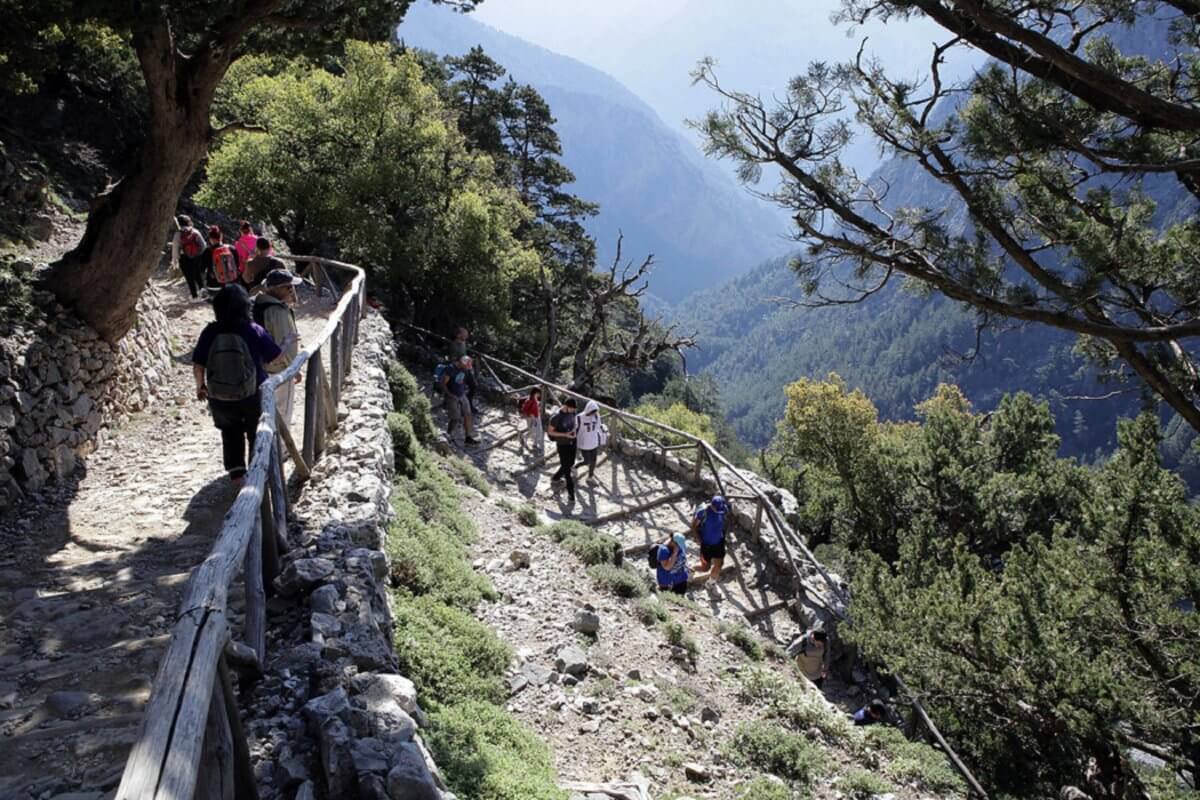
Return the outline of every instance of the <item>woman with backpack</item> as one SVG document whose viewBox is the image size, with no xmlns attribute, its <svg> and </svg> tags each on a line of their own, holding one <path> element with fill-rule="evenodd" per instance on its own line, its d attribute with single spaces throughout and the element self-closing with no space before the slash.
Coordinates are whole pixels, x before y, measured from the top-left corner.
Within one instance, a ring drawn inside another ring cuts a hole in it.
<svg viewBox="0 0 1200 800">
<path fill-rule="evenodd" d="M 686 539 L 680 534 L 674 534 L 663 543 L 651 549 L 651 554 L 656 571 L 656 581 L 659 589 L 681 595 L 685 595 L 688 587 L 688 577 L 686 547 Z"/>
<path fill-rule="evenodd" d="M 218 284 L 224 286 L 238 283 L 241 272 L 241 267 L 234 247 L 223 242 L 223 233 L 218 225 L 211 225 L 208 230 L 209 250 L 213 274 Z"/>
<path fill-rule="evenodd" d="M 543 435 L 541 397 L 541 388 L 535 387 L 530 390 L 529 394 L 520 405 L 520 414 L 525 422 L 525 428 L 520 435 L 523 448 L 530 445 L 529 439 L 532 438 L 532 448 L 539 454 L 543 451 Z"/>
<path fill-rule="evenodd" d="M 233 284 L 222 288 L 212 300 L 216 320 L 203 328 L 192 355 L 197 400 L 207 401 L 215 425 L 221 432 L 224 466 L 234 487 L 239 488 L 243 483 L 260 413 L 260 385 L 267 380 L 267 365 L 282 359 L 282 351 L 265 329 L 252 321 L 250 297 L 241 285 Z"/>
<path fill-rule="evenodd" d="M 250 222 L 246 220 L 242 220 L 239 225 L 239 237 L 233 245 L 239 262 L 240 271 L 245 272 L 247 266 L 256 253 L 258 237 L 254 232 Z"/>
<path fill-rule="evenodd" d="M 578 420 L 577 447 L 583 462 L 588 468 L 586 480 L 589 484 L 594 482 L 594 476 L 599 450 L 605 442 L 607 431 L 601 420 L 599 413 L 599 406 L 595 400 L 588 400 Z"/>
<path fill-rule="evenodd" d="M 180 215 L 178 219 L 180 252 L 179 253 L 179 266 L 187 284 L 192 299 L 199 299 L 199 290 L 204 288 L 204 256 L 206 249 L 205 239 L 199 230 L 195 228 L 190 217 L 186 215 Z"/>
</svg>

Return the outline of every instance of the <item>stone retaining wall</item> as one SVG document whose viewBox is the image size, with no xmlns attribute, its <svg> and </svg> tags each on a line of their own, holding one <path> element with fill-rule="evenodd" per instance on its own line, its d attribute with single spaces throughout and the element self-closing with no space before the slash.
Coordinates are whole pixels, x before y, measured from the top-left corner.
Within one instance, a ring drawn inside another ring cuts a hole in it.
<svg viewBox="0 0 1200 800">
<path fill-rule="evenodd" d="M 418 732 L 425 721 L 412 682 L 397 673 L 391 638 L 392 623 L 387 592 L 388 563 L 382 547 L 391 515 L 390 499 L 394 470 L 392 442 L 385 422 L 392 404 L 385 365 L 392 356 L 391 330 L 379 314 L 372 312 L 362 323 L 352 371 L 343 391 L 337 431 L 293 508 L 292 549 L 275 584 L 278 595 L 269 602 L 270 622 L 267 672 L 255 685 L 247 709 L 249 738 L 262 800 L 322 798 L 386 800 L 441 800 L 450 796 Z"/>
<path fill-rule="evenodd" d="M 48 292 L 34 292 L 34 299 L 40 311 L 36 320 L 25 324 L 0 320 L 0 509 L 54 480 L 64 480 L 74 472 L 78 459 L 102 444 L 105 428 L 123 422 L 129 413 L 143 409 L 153 401 L 171 360 L 166 318 L 157 292 L 149 285 L 137 305 L 137 325 L 115 346 L 103 341 L 92 329 L 69 314 Z"/>
</svg>

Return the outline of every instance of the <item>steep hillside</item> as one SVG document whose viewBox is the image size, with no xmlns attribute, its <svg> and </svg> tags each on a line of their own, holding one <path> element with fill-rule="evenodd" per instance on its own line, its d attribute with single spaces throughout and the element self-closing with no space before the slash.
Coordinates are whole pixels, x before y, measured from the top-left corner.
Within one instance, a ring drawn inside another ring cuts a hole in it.
<svg viewBox="0 0 1200 800">
<path fill-rule="evenodd" d="M 557 119 L 566 163 L 578 179 L 571 189 L 582 197 L 600 203 L 601 213 L 588 226 L 598 242 L 601 264 L 609 261 L 619 231 L 625 233 L 628 254 L 654 253 L 659 264 L 651 280 L 651 290 L 661 299 L 674 303 L 693 291 L 718 284 L 781 251 L 782 218 L 745 194 L 718 167 L 705 161 L 685 138 L 664 124 L 651 108 L 611 77 L 579 62 L 502 33 L 465 16 L 421 3 L 412 9 L 398 33 L 406 44 L 456 56 L 479 44 L 517 80 L 532 84 L 546 97 Z"/>
</svg>

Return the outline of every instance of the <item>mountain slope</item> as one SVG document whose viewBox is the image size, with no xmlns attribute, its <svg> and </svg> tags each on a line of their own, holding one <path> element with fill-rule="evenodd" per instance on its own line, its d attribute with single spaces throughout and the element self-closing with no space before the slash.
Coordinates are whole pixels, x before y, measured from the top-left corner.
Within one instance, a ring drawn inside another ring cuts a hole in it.
<svg viewBox="0 0 1200 800">
<path fill-rule="evenodd" d="M 588 227 L 597 240 L 602 265 L 610 260 L 619 230 L 625 233 L 625 252 L 632 257 L 654 252 L 659 265 L 651 279 L 651 291 L 661 299 L 674 303 L 691 292 L 721 283 L 785 249 L 778 235 L 784 230 L 780 215 L 749 197 L 718 168 L 701 157 L 686 139 L 663 123 L 649 106 L 612 78 L 591 67 L 492 29 L 468 17 L 423 3 L 412 7 L 398 34 L 406 44 L 456 56 L 479 44 L 518 81 L 532 84 L 546 97 L 556 117 L 564 151 L 563 161 L 577 176 L 572 191 L 601 205 L 601 213 Z"/>
</svg>

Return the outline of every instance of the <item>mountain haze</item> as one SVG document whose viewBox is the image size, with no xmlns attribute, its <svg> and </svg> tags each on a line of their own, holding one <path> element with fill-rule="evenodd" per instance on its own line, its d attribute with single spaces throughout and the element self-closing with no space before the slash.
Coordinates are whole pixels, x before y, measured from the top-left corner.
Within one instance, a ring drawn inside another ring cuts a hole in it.
<svg viewBox="0 0 1200 800">
<path fill-rule="evenodd" d="M 597 241 L 601 266 L 610 262 L 619 231 L 625 234 L 624 253 L 631 259 L 654 253 L 658 265 L 651 279 L 651 291 L 660 299 L 672 303 L 699 289 L 716 285 L 785 250 L 782 217 L 746 194 L 714 164 L 707 162 L 681 134 L 664 124 L 652 108 L 611 77 L 598 70 L 496 30 L 469 17 L 423 3 L 413 7 L 398 33 L 404 43 L 445 55 L 459 55 L 478 44 L 517 81 L 532 84 L 545 97 L 558 121 L 556 128 L 563 142 L 563 162 L 577 175 L 571 191 L 602 206 L 599 215 L 588 224 Z"/>
</svg>

